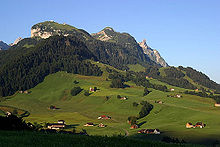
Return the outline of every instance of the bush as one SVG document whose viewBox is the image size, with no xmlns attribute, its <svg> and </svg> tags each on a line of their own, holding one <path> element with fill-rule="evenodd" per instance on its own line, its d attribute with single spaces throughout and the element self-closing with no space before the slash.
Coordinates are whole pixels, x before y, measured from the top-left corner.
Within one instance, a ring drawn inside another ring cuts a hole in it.
<svg viewBox="0 0 220 147">
<path fill-rule="evenodd" d="M 71 95 L 74 96 L 75 96 L 80 93 L 83 89 L 82 89 L 79 87 L 74 87 L 71 91 Z"/>
<path fill-rule="evenodd" d="M 89 96 L 90 94 L 88 90 L 84 92 L 85 97 L 86 96 Z"/>
<path fill-rule="evenodd" d="M 153 108 L 153 105 L 152 105 L 146 101 L 142 101 L 141 103 L 143 106 L 141 109 L 140 113 L 139 111 L 139 118 L 142 118 L 148 115 Z"/>
<path fill-rule="evenodd" d="M 119 95 L 117 95 L 117 98 L 120 99 L 122 97 Z"/>
<path fill-rule="evenodd" d="M 112 79 L 112 81 L 110 87 L 113 88 L 124 88 L 124 81 L 123 83 L 122 79 L 116 78 L 118 79 Z"/>
<path fill-rule="evenodd" d="M 133 102 L 133 107 L 137 107 L 139 104 L 137 102 Z"/>
<path fill-rule="evenodd" d="M 147 87 L 144 88 L 144 92 L 143 96 L 145 96 L 149 94 L 150 92 L 147 88 Z"/>
</svg>

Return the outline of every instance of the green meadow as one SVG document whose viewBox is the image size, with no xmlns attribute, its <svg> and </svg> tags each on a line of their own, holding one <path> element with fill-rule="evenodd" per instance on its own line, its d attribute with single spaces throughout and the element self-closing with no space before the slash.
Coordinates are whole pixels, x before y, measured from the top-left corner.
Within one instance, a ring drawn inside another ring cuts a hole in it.
<svg viewBox="0 0 220 147">
<path fill-rule="evenodd" d="M 66 130 L 71 130 L 76 129 L 76 131 L 86 130 L 89 135 L 102 135 L 111 136 L 121 134 L 136 137 L 149 137 L 145 135 L 143 136 L 137 135 L 137 131 L 141 129 L 151 129 L 158 128 L 163 134 L 152 137 L 158 140 L 164 136 L 168 136 L 185 140 L 185 141 L 194 143 L 211 144 L 217 140 L 220 140 L 220 108 L 214 107 L 214 100 L 191 95 L 182 94 L 183 98 L 177 98 L 167 97 L 167 95 L 171 94 L 184 92 L 186 89 L 176 87 L 165 84 L 154 79 L 149 79 L 152 83 L 165 85 L 169 88 L 174 88 L 175 92 L 162 92 L 157 90 L 151 89 L 151 93 L 143 97 L 143 92 L 144 88 L 137 86 L 131 82 L 125 83 L 131 86 L 123 89 L 111 88 L 109 86 L 111 82 L 110 80 L 106 80 L 108 74 L 105 70 L 106 65 L 95 63 L 100 66 L 104 72 L 102 77 L 89 76 L 85 76 L 63 72 L 57 72 L 46 77 L 44 81 L 33 88 L 28 90 L 30 94 L 22 94 L 18 93 L 13 96 L 6 98 L 6 100 L 0 102 L 0 106 L 5 108 L 0 110 L 0 115 L 4 111 L 12 111 L 11 108 L 21 110 L 27 111 L 31 114 L 23 119 L 27 122 L 35 122 L 43 124 L 56 122 L 61 119 L 65 121 L 68 126 Z M 127 118 L 130 116 L 137 116 L 142 106 L 140 105 L 136 107 L 132 106 L 133 102 L 139 103 L 144 100 L 151 103 L 154 107 L 148 116 L 138 120 L 140 128 L 132 130 L 127 122 Z M 194 124 L 197 122 L 202 122 L 206 124 L 205 128 L 186 129 L 185 125 L 188 121 Z M 70 91 L 74 86 L 79 86 L 84 89 L 81 93 L 76 96 L 71 96 Z M 84 96 L 84 90 L 87 90 L 91 87 L 98 87 L 97 91 L 88 96 Z M 104 128 L 100 128 L 96 126 L 92 127 L 83 127 L 88 122 L 92 122 L 97 125 L 101 123 L 108 126 Z M 109 115 L 113 119 L 107 120 L 98 120 L 97 117 L 101 115 Z M 126 96 L 128 100 L 121 100 L 117 98 L 117 95 Z M 48 109 L 52 105 L 56 106 L 58 109 L 54 110 Z M 162 100 L 163 104 L 154 103 L 158 100 Z M 75 80 L 79 82 L 78 84 L 74 84 Z M 4 109 L 8 106 L 8 110 Z"/>
</svg>

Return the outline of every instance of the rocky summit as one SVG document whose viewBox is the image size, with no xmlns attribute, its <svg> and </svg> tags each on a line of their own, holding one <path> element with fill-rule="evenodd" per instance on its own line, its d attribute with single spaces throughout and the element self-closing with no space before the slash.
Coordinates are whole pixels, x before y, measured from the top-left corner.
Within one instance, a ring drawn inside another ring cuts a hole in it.
<svg viewBox="0 0 220 147">
<path fill-rule="evenodd" d="M 139 42 L 139 44 L 142 48 L 145 54 L 148 55 L 149 58 L 158 64 L 159 64 L 163 67 L 167 67 L 169 66 L 166 62 L 161 56 L 157 50 L 155 49 L 150 48 L 147 44 L 146 41 L 146 39 L 145 39 L 141 42 Z"/>
</svg>

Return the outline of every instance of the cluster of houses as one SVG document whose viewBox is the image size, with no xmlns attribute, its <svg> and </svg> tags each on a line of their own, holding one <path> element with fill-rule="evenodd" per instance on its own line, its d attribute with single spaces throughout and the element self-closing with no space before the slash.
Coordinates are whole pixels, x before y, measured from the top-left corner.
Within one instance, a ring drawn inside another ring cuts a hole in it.
<svg viewBox="0 0 220 147">
<path fill-rule="evenodd" d="M 160 134 L 160 133 L 159 129 L 143 129 L 139 131 L 138 132 L 138 133 L 145 134 Z"/>
<path fill-rule="evenodd" d="M 186 128 L 196 128 L 196 127 L 200 128 L 204 128 L 205 126 L 205 124 L 201 122 L 197 122 L 194 126 L 192 123 L 188 122 L 186 125 Z"/>
<path fill-rule="evenodd" d="M 19 91 L 20 94 L 26 94 L 30 93 L 26 90 L 24 91 Z"/>
<path fill-rule="evenodd" d="M 183 96 L 179 94 L 175 94 L 173 95 L 167 95 L 167 97 L 168 97 L 181 98 Z"/>
<path fill-rule="evenodd" d="M 58 120 L 58 122 L 56 123 L 51 123 L 47 124 L 47 128 L 49 129 L 53 129 L 57 130 L 60 129 L 64 129 L 66 125 L 64 120 Z"/>
</svg>

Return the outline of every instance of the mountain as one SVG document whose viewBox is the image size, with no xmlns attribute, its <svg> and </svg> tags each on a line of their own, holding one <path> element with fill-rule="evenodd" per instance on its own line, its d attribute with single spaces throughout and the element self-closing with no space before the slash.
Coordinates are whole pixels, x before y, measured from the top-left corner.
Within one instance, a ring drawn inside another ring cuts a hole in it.
<svg viewBox="0 0 220 147">
<path fill-rule="evenodd" d="M 18 44 L 18 41 L 19 43 L 22 39 L 23 38 L 19 37 L 12 43 L 8 45 L 12 46 Z"/>
<path fill-rule="evenodd" d="M 9 48 L 10 46 L 5 43 L 2 41 L 0 41 L 0 50 L 5 50 Z"/>
<path fill-rule="evenodd" d="M 58 23 L 53 21 L 47 21 L 43 22 L 33 25 L 31 29 L 31 38 L 32 38 L 36 37 L 45 39 L 51 37 L 49 36 L 60 35 L 67 36 L 71 35 L 75 35 L 79 37 L 79 36 L 87 38 L 91 37 L 90 34 L 85 31 L 81 29 L 78 29 L 65 23 L 61 24 Z"/>
<path fill-rule="evenodd" d="M 146 40 L 145 38 L 142 42 L 139 42 L 139 44 L 142 48 L 145 54 L 148 55 L 149 58 L 155 62 L 159 64 L 163 67 L 167 67 L 169 66 L 166 62 L 161 56 L 157 50 L 153 49 L 152 49 L 147 45 Z"/>
<path fill-rule="evenodd" d="M 5 96 L 12 95 L 18 90 L 24 90 L 32 88 L 44 80 L 45 76 L 60 71 L 66 71 L 70 73 L 77 73 L 83 75 L 101 76 L 102 72 L 99 68 L 90 62 L 93 61 L 107 64 L 121 70 L 129 70 L 128 65 L 134 65 L 138 64 L 145 69 L 145 75 L 147 75 L 171 85 L 191 89 L 197 88 L 197 85 L 192 84 L 192 81 L 203 84 L 208 88 L 211 88 L 217 90 L 219 86 L 212 82 L 208 78 L 204 81 L 195 78 L 197 71 L 193 72 L 192 78 L 186 77 L 175 70 L 171 70 L 181 76 L 177 76 L 172 77 L 172 73 L 167 76 L 163 76 L 161 70 L 162 65 L 167 65 L 160 62 L 160 64 L 150 59 L 149 55 L 145 54 L 141 43 L 140 46 L 130 34 L 117 32 L 113 29 L 109 27 L 104 28 L 101 32 L 90 35 L 87 31 L 81 30 L 66 24 L 61 24 L 51 21 L 47 21 L 34 25 L 31 29 L 31 38 L 27 38 L 23 39 L 13 46 L 8 50 L 4 52 L 0 52 L 0 95 Z M 149 50 L 150 47 L 146 46 Z M 146 45 L 146 42 L 142 44 Z M 163 60 L 160 57 L 159 60 Z"/>
</svg>

